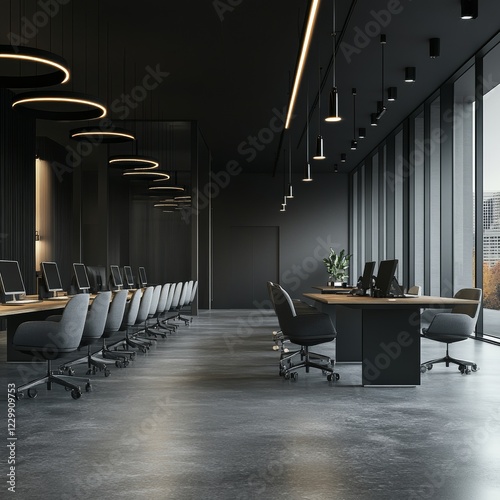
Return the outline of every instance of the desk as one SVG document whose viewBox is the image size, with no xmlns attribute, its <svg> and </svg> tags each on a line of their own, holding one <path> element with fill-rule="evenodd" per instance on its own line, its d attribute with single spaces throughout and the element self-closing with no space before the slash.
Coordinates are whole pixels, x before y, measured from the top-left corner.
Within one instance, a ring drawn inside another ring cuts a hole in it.
<svg viewBox="0 0 500 500">
<path fill-rule="evenodd" d="M 420 308 L 450 308 L 456 305 L 477 302 L 468 300 L 427 296 L 407 298 L 378 298 L 335 294 L 305 293 L 304 296 L 315 301 L 323 312 L 329 313 L 337 328 L 336 351 L 336 360 L 340 362 L 345 361 L 362 361 L 362 385 L 367 386 L 415 386 L 420 384 Z"/>
<path fill-rule="evenodd" d="M 345 287 L 323 286 L 313 286 L 312 288 L 319 290 L 323 294 L 329 293 L 338 294 L 349 294 L 352 289 L 353 291 L 354 287 Z"/>
</svg>

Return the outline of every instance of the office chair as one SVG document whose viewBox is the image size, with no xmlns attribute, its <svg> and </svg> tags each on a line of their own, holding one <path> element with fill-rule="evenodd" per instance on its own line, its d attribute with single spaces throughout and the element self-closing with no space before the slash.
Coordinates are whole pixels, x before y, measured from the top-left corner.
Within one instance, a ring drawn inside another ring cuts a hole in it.
<svg viewBox="0 0 500 500">
<path fill-rule="evenodd" d="M 163 311 L 160 315 L 157 320 L 157 328 L 163 329 L 172 333 L 176 331 L 178 327 L 178 325 L 168 323 L 169 317 L 165 317 L 171 309 L 173 301 L 176 285 L 172 283 L 166 285 L 169 286 L 167 298 L 165 306 Z"/>
<path fill-rule="evenodd" d="M 93 301 L 87 314 L 83 334 L 80 342 L 80 346 L 87 346 L 87 356 L 84 358 L 80 358 L 64 364 L 59 369 L 63 371 L 67 371 L 71 376 L 74 372 L 72 367 L 79 364 L 87 363 L 88 369 L 86 373 L 88 375 L 97 374 L 97 369 L 103 370 L 106 377 L 111 374 L 104 360 L 96 358 L 91 351 L 91 346 L 100 340 L 103 335 L 107 318 L 111 300 L 111 291 L 105 291 L 98 294 Z M 60 316 L 51 316 L 47 319 L 58 321 L 63 317 Z"/>
<path fill-rule="evenodd" d="M 167 317 L 164 321 L 165 323 L 169 320 L 173 320 L 177 318 L 179 314 L 178 313 L 177 311 L 181 300 L 181 295 L 183 290 L 184 284 L 183 282 L 179 282 L 174 285 L 173 284 L 174 290 L 172 300 L 171 302 L 169 311 L 176 311 L 176 314 L 172 316 Z"/>
<path fill-rule="evenodd" d="M 459 371 L 463 374 L 469 374 L 478 370 L 478 366 L 474 362 L 457 359 L 449 356 L 449 344 L 466 340 L 472 337 L 475 327 L 481 306 L 482 294 L 482 290 L 478 288 L 465 288 L 458 291 L 453 298 L 473 300 L 478 302 L 474 304 L 462 304 L 454 306 L 450 312 L 439 313 L 434 316 L 428 328 L 422 328 L 422 337 L 440 342 L 446 343 L 446 355 L 441 358 L 428 361 L 421 364 L 421 372 L 424 373 L 428 370 L 432 369 L 434 364 L 441 363 L 445 363 L 448 368 L 450 363 L 457 364 Z"/>
<path fill-rule="evenodd" d="M 158 329 L 157 325 L 159 316 L 163 313 L 167 302 L 170 285 L 168 284 L 158 285 L 155 287 L 148 317 L 145 322 L 145 333 L 156 338 L 158 335 L 164 338 L 166 337 L 166 333 Z M 151 320 L 154 320 L 154 324 L 150 324 Z"/>
<path fill-rule="evenodd" d="M 297 315 L 293 302 L 288 293 L 279 285 L 273 283 L 270 287 L 274 305 L 280 327 L 284 335 L 288 337 L 292 343 L 300 346 L 301 359 L 299 363 L 283 368 L 283 378 L 296 380 L 298 378 L 297 369 L 304 367 L 307 374 L 311 367 L 319 369 L 326 375 L 329 381 L 339 380 L 340 375 L 334 371 L 334 360 L 329 357 L 310 352 L 309 347 L 332 341 L 336 338 L 337 333 L 328 314 L 320 313 Z M 324 360 L 324 363 L 313 361 L 313 359 Z"/>
<path fill-rule="evenodd" d="M 148 318 L 155 287 L 149 285 L 144 291 L 142 297 L 141 297 L 136 319 L 134 324 L 128 325 L 127 332 L 127 344 L 133 347 L 139 348 L 142 352 L 146 352 L 153 345 L 153 341 L 140 336 L 140 333 L 144 332 L 147 318 Z M 129 333 L 133 330 L 135 330 L 133 334 Z"/>
<path fill-rule="evenodd" d="M 128 292 L 127 290 L 120 290 L 114 294 L 113 299 L 110 305 L 102 338 L 102 349 L 94 354 L 94 356 L 100 354 L 103 359 L 107 359 L 114 360 L 116 366 L 120 368 L 128 366 L 130 360 L 135 358 L 136 352 L 132 351 L 119 353 L 109 348 L 106 343 L 106 339 L 108 339 L 118 332 L 123 321 L 127 304 Z"/>
<path fill-rule="evenodd" d="M 15 349 L 21 352 L 32 355 L 37 359 L 47 361 L 47 373 L 44 377 L 17 387 L 16 398 L 21 399 L 26 389 L 30 398 L 37 397 L 36 385 L 46 384 L 47 390 L 51 390 L 54 383 L 65 387 L 71 394 L 74 400 L 81 397 L 82 392 L 78 382 L 85 382 L 86 392 L 91 390 L 90 379 L 73 377 L 61 374 L 59 370 L 53 371 L 51 365 L 51 361 L 78 349 L 83 334 L 89 302 L 89 294 L 78 294 L 69 300 L 66 305 L 60 321 L 30 321 L 22 323 L 17 329 L 13 338 L 13 345 Z"/>
<path fill-rule="evenodd" d="M 194 282 L 192 281 L 187 281 L 183 283 L 180 296 L 179 301 L 176 307 L 177 315 L 170 319 L 176 320 L 183 321 L 186 326 L 192 322 L 192 318 L 188 318 L 181 316 L 181 312 L 182 308 L 186 306 L 191 297 Z"/>
<path fill-rule="evenodd" d="M 131 356 L 135 356 L 135 351 L 127 350 L 127 347 L 139 347 L 129 336 L 129 331 L 136 323 L 142 296 L 143 294 L 142 289 L 139 288 L 133 293 L 132 297 L 126 306 L 122 322 L 118 330 L 120 332 L 124 332 L 125 337 L 112 345 L 113 350 L 110 352 L 120 352 L 120 356 L 122 354 Z M 124 351 L 118 351 L 118 347 L 122 347 Z"/>
</svg>

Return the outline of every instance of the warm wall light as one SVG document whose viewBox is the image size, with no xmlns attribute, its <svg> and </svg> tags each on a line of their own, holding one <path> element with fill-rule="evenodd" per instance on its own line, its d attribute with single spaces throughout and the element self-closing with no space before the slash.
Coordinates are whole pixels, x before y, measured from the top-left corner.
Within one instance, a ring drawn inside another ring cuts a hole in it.
<svg viewBox="0 0 500 500">
<path fill-rule="evenodd" d="M 40 241 L 40 236 L 38 231 L 36 229 L 35 234 L 35 241 Z"/>
<path fill-rule="evenodd" d="M 432 38 L 430 39 L 429 40 L 429 57 L 432 58 L 436 58 L 440 56 L 440 38 Z"/>
<path fill-rule="evenodd" d="M 294 83 L 288 109 L 288 111 L 285 123 L 285 129 L 289 128 L 301 80 L 313 32 L 320 3 L 320 0 L 312 0 L 311 6 L 302 44 L 302 47 L 298 64 L 296 69 Z"/>
<path fill-rule="evenodd" d="M 396 101 L 397 97 L 397 87 L 389 87 L 388 90 L 388 101 L 392 101 L 390 102 Z"/>
<path fill-rule="evenodd" d="M 411 83 L 416 81 L 416 67 L 406 67 L 405 70 L 405 82 L 407 82 Z"/>
<path fill-rule="evenodd" d="M 25 63 L 33 65 L 33 73 L 28 75 L 21 67 L 19 73 L 24 76 L 7 76 L 5 71 L 1 71 L 0 82 L 0 88 L 33 88 L 51 86 L 66 83 L 70 78 L 70 74 L 67 63 L 63 58 L 52 53 L 40 49 L 23 46 L 0 45 L 0 62 L 4 61 L 8 62 L 12 61 L 21 64 Z M 47 69 L 50 71 L 44 73 L 42 69 Z"/>
<path fill-rule="evenodd" d="M 461 19 L 466 20 L 476 19 L 478 16 L 478 0 L 461 0 Z"/>
</svg>

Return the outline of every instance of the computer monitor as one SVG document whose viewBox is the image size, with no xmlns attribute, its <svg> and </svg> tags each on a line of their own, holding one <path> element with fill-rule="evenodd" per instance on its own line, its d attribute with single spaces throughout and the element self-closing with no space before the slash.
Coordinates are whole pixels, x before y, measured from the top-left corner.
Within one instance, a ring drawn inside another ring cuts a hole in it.
<svg viewBox="0 0 500 500">
<path fill-rule="evenodd" d="M 372 284 L 372 278 L 374 274 L 374 272 L 376 261 L 371 261 L 373 262 L 366 262 L 364 268 L 363 274 L 361 280 L 361 288 L 365 291 L 369 290 L 371 288 Z"/>
<path fill-rule="evenodd" d="M 25 288 L 19 266 L 18 261 L 4 260 L 0 260 L 0 282 L 2 290 L 5 295 L 12 295 L 12 299 L 10 302 L 16 301 L 16 294 L 25 294 Z"/>
<path fill-rule="evenodd" d="M 376 279 L 377 296 L 382 297 L 389 297 L 398 262 L 397 258 L 392 260 L 387 260 L 381 261 L 379 266 L 378 273 Z"/>
<path fill-rule="evenodd" d="M 123 288 L 123 282 L 121 274 L 118 265 L 111 265 L 110 267 L 111 275 L 113 286 L 119 290 Z"/>
<path fill-rule="evenodd" d="M 131 266 L 124 266 L 123 271 L 124 269 L 125 280 L 128 288 L 134 288 L 135 285 L 134 280 L 133 274 Z"/>
<path fill-rule="evenodd" d="M 75 276 L 78 289 L 85 293 L 88 293 L 90 289 L 90 284 L 87 272 L 86 267 L 83 263 L 73 263 L 74 274 Z"/>
<path fill-rule="evenodd" d="M 139 282 L 142 287 L 144 287 L 147 285 L 147 281 L 146 272 L 144 267 L 139 267 Z"/>
<path fill-rule="evenodd" d="M 52 293 L 52 297 L 48 298 L 57 298 L 57 292 L 63 291 L 63 288 L 58 268 L 57 263 L 53 262 L 42 262 L 41 264 L 42 274 L 45 285 L 47 291 Z"/>
</svg>

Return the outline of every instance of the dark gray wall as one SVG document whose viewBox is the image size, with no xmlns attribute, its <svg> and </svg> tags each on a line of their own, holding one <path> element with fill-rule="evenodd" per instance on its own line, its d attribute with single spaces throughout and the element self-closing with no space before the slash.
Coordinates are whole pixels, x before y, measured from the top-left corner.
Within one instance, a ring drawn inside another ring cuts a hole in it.
<svg viewBox="0 0 500 500">
<path fill-rule="evenodd" d="M 294 181 L 294 199 L 289 200 L 286 212 L 279 211 L 283 193 L 282 175 L 275 178 L 262 174 L 240 174 L 233 177 L 227 187 L 221 190 L 213 199 L 213 285 L 214 291 L 212 307 L 217 308 L 229 307 L 234 301 L 234 295 L 239 294 L 238 289 L 253 288 L 255 276 L 249 275 L 245 261 L 241 261 L 241 272 L 238 277 L 239 286 L 230 288 L 227 273 L 233 266 L 228 263 L 234 248 L 231 237 L 237 227 L 277 227 L 279 238 L 278 265 L 278 276 L 268 276 L 269 281 L 277 279 L 295 297 L 299 297 L 303 292 L 312 291 L 311 286 L 326 284 L 328 277 L 322 258 L 326 256 L 331 245 L 337 250 L 348 247 L 348 192 L 347 175 L 315 174 L 313 183 L 304 183 L 298 180 Z M 247 299 L 247 308 L 257 307 L 263 305 Z M 273 260 L 274 256 L 270 252 L 269 258 Z M 263 267 L 269 264 L 262 262 Z"/>
</svg>

